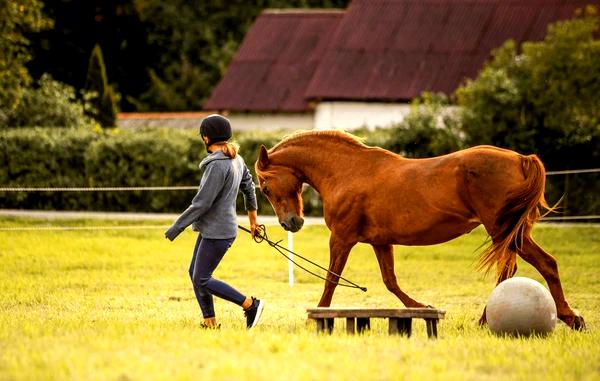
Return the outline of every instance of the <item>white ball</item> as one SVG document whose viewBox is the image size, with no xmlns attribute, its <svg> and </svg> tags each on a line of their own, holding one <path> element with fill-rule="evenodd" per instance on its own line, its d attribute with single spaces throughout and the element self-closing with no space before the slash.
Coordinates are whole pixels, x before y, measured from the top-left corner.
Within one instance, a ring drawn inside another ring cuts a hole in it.
<svg viewBox="0 0 600 381">
<path fill-rule="evenodd" d="M 490 330 L 497 334 L 519 335 L 528 336 L 532 334 L 547 335 L 554 330 L 557 319 L 557 311 L 555 303 L 549 291 L 542 285 L 533 279 L 522 277 L 514 277 L 501 282 L 493 291 L 488 300 L 486 308 L 486 317 Z"/>
</svg>

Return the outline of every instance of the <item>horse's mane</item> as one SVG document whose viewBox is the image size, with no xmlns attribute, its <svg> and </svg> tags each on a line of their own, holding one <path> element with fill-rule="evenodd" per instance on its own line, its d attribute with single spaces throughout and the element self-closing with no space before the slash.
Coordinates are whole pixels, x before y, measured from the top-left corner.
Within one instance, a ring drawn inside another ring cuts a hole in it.
<svg viewBox="0 0 600 381">
<path fill-rule="evenodd" d="M 358 147 L 364 147 L 363 139 L 342 130 L 321 130 L 317 131 L 299 131 L 284 137 L 282 141 L 275 145 L 270 151 L 271 153 L 289 145 L 296 144 L 300 141 L 303 141 L 307 139 L 323 137 L 329 140 L 334 140 L 338 142 Z"/>
</svg>

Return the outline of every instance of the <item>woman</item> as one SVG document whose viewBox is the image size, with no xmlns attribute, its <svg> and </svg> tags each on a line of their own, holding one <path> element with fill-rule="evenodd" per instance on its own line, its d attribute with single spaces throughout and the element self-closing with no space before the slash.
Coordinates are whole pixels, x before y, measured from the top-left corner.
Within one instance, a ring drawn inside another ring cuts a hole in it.
<svg viewBox="0 0 600 381">
<path fill-rule="evenodd" d="M 253 237 L 260 231 L 257 221 L 257 206 L 255 188 L 251 175 L 241 156 L 237 154 L 238 146 L 230 141 L 232 134 L 230 122 L 225 117 L 214 114 L 203 119 L 200 128 L 200 133 L 209 154 L 200 164 L 200 169 L 204 171 L 198 192 L 193 199 L 191 204 L 165 233 L 166 238 L 172 241 L 191 223 L 194 230 L 200 232 L 196 242 L 189 271 L 195 294 L 204 318 L 203 328 L 218 328 L 214 310 L 213 295 L 237 304 L 244 309 L 248 330 L 258 323 L 265 303 L 253 297 L 248 298 L 226 283 L 212 277 L 213 272 L 237 236 L 236 198 L 240 189 L 243 193 L 246 209 L 249 217 L 251 230 Z"/>
</svg>

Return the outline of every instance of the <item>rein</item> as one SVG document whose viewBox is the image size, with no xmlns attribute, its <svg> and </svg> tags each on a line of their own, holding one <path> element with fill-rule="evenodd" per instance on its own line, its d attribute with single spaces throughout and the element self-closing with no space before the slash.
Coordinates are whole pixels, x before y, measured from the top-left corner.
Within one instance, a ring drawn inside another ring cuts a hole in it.
<svg viewBox="0 0 600 381">
<path fill-rule="evenodd" d="M 343 277 L 296 253 L 280 245 L 281 240 L 276 242 L 270 241 L 267 235 L 266 228 L 264 225 L 259 225 L 263 233 L 257 233 L 253 238 L 254 241 L 258 243 L 265 241 L 282 255 L 295 265 L 306 272 L 318 278 L 335 285 L 351 288 L 356 288 L 366 292 L 368 288 L 362 287 L 351 281 Z M 325 271 L 330 274 L 333 275 L 346 282 L 347 284 L 332 281 L 307 269 L 293 260 L 286 254 L 282 251 L 285 251 Z M 251 234 L 250 230 L 238 224 L 238 228 L 246 232 Z"/>
</svg>

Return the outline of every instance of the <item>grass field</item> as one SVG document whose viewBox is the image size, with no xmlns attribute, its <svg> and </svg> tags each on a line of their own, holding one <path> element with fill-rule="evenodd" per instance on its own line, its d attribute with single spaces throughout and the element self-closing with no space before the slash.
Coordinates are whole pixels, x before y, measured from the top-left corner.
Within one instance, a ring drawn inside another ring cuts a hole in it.
<svg viewBox="0 0 600 381">
<path fill-rule="evenodd" d="M 291 289 L 287 283 L 287 261 L 264 243 L 256 244 L 243 232 L 214 274 L 245 293 L 265 299 L 267 304 L 260 326 L 246 332 L 240 307 L 218 300 L 215 306 L 223 328 L 219 331 L 204 331 L 198 328 L 201 320 L 187 272 L 195 235 L 188 230 L 172 243 L 163 238 L 163 229 L 66 231 L 0 231 L 0 380 L 158 380 L 162 379 L 229 380 L 600 380 L 600 228 L 596 226 L 559 227 L 539 224 L 534 233 L 536 240 L 557 258 L 567 300 L 585 316 L 588 327 L 587 332 L 573 332 L 561 323 L 549 338 L 500 338 L 475 325 L 495 282 L 475 271 L 479 248 L 486 238 L 482 229 L 446 244 L 427 247 L 396 247 L 396 270 L 401 287 L 412 297 L 447 311 L 446 319 L 440 322 L 438 340 L 427 340 L 423 321 L 414 322 L 412 338 L 389 337 L 383 320 L 372 320 L 372 330 L 364 335 L 348 336 L 339 322 L 332 336 L 316 334 L 314 323 L 307 322 L 305 308 L 317 306 L 324 282 L 296 270 L 296 285 Z M 343 275 L 369 289 L 368 293 L 338 287 L 332 303 L 336 306 L 379 307 L 401 307 L 399 301 L 384 288 L 373 252 L 367 245 L 354 248 Z M 294 235 L 296 251 L 322 264 L 328 263 L 328 232 L 325 227 L 311 226 Z M 8 217 L 0 219 L 0 227 L 54 225 L 66 226 L 129 225 L 141 222 L 84 220 L 50 221 Z M 542 279 L 530 266 L 520 261 L 518 275 Z M 269 228 L 270 237 L 284 240 L 286 235 L 279 227 Z M 168 225 L 169 221 L 147 221 L 147 225 Z"/>
</svg>

